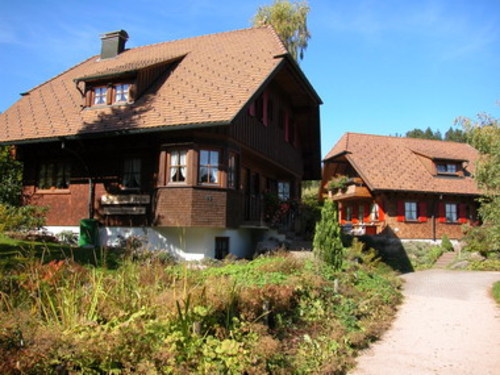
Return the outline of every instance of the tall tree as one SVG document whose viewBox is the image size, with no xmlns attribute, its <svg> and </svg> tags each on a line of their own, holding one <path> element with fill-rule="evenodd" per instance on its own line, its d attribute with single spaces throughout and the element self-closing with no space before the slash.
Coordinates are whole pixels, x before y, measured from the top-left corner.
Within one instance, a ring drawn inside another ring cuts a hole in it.
<svg viewBox="0 0 500 375">
<path fill-rule="evenodd" d="M 481 252 L 484 255 L 494 252 L 500 253 L 500 129 L 499 120 L 484 114 L 479 114 L 476 120 L 465 118 L 458 118 L 457 123 L 462 125 L 465 131 L 467 138 L 467 142 L 476 148 L 480 153 L 480 157 L 478 163 L 476 164 L 475 179 L 479 187 L 483 190 L 484 194 L 480 201 L 479 214 L 484 224 L 481 227 L 473 228 L 467 233 L 466 241 L 470 249 Z"/>
<path fill-rule="evenodd" d="M 288 0 L 276 0 L 272 5 L 262 6 L 258 8 L 257 14 L 253 17 L 252 22 L 254 26 L 272 25 L 292 56 L 298 61 L 298 58 L 303 59 L 303 55 L 308 45 L 308 41 L 311 35 L 307 27 L 307 18 L 310 8 L 307 1 L 293 2 L 293 3 Z"/>
</svg>

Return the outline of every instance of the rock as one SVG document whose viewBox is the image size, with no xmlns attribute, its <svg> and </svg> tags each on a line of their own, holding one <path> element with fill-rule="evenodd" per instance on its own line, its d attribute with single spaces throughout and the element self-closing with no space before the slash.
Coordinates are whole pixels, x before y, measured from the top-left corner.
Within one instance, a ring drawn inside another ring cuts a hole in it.
<svg viewBox="0 0 500 375">
<path fill-rule="evenodd" d="M 470 263 L 469 261 L 463 260 L 465 261 L 461 261 L 454 264 L 449 268 L 453 269 L 463 269 L 467 268 L 467 267 Z"/>
</svg>

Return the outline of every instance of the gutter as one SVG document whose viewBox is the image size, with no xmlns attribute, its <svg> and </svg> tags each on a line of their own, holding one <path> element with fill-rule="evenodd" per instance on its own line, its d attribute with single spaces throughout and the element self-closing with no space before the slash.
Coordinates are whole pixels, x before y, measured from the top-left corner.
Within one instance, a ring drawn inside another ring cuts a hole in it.
<svg viewBox="0 0 500 375">
<path fill-rule="evenodd" d="M 92 132 L 79 134 L 55 136 L 54 137 L 38 138 L 0 142 L 0 146 L 13 145 L 31 144 L 52 142 L 66 140 L 79 140 L 118 136 L 121 135 L 127 135 L 152 133 L 181 130 L 186 129 L 198 129 L 217 126 L 227 126 L 231 124 L 231 121 L 222 121 L 220 122 L 212 122 L 191 124 L 169 125 L 168 126 L 162 125 L 156 127 L 142 128 L 123 129 L 105 132 Z"/>
</svg>

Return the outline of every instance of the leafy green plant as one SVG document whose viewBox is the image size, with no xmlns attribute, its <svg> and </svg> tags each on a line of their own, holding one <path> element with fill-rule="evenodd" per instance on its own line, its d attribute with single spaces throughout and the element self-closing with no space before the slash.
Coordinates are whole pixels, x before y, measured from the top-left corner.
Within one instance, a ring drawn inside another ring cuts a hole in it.
<svg viewBox="0 0 500 375">
<path fill-rule="evenodd" d="M 500 305 L 500 281 L 498 281 L 494 283 L 492 289 L 492 294 L 494 298 L 498 305 L 499 303 Z"/>
<path fill-rule="evenodd" d="M 453 252 L 454 250 L 454 248 L 452 244 L 447 235 L 443 235 L 442 239 L 441 240 L 441 246 L 443 250 L 443 252 Z"/>
<path fill-rule="evenodd" d="M 328 191 L 336 192 L 336 191 L 345 189 L 346 188 L 349 181 L 349 177 L 342 175 L 334 177 L 328 182 L 327 187 L 326 187 Z"/>
<path fill-rule="evenodd" d="M 0 233 L 3 233 L 7 231 L 27 231 L 40 229 L 45 223 L 45 215 L 47 211 L 47 208 L 38 206 L 30 206 L 30 205 L 18 207 L 0 204 Z"/>
</svg>

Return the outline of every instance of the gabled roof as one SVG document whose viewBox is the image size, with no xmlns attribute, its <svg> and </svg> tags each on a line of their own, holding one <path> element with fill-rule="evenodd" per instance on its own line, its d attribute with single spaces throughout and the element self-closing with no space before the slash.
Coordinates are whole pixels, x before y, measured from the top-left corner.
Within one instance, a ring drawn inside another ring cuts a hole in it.
<svg viewBox="0 0 500 375">
<path fill-rule="evenodd" d="M 456 194 L 481 194 L 471 176 L 475 170 L 475 163 L 479 157 L 478 151 L 468 144 L 461 143 L 419 139 L 383 136 L 354 133 L 346 133 L 342 137 L 327 155 L 323 161 L 332 162 L 340 158 L 345 158 L 352 166 L 372 191 L 389 190 Z M 463 162 L 469 175 L 464 177 L 448 177 L 434 175 L 425 164 L 426 160 L 437 160 Z"/>
<path fill-rule="evenodd" d="M 125 50 L 116 57 L 102 60 L 96 55 L 29 91 L 21 99 L 0 115 L 0 142 L 12 143 L 43 139 L 51 139 L 90 133 L 137 130 L 143 131 L 174 126 L 207 126 L 228 124 L 252 98 L 263 84 L 288 58 L 286 49 L 272 27 L 259 27 L 184 39 Z M 130 106 L 113 106 L 100 109 L 82 107 L 83 102 L 82 93 L 77 87 L 83 81 L 90 81 L 100 77 L 124 74 L 163 64 L 167 65 L 177 61 L 164 82 L 157 82 Z"/>
</svg>

